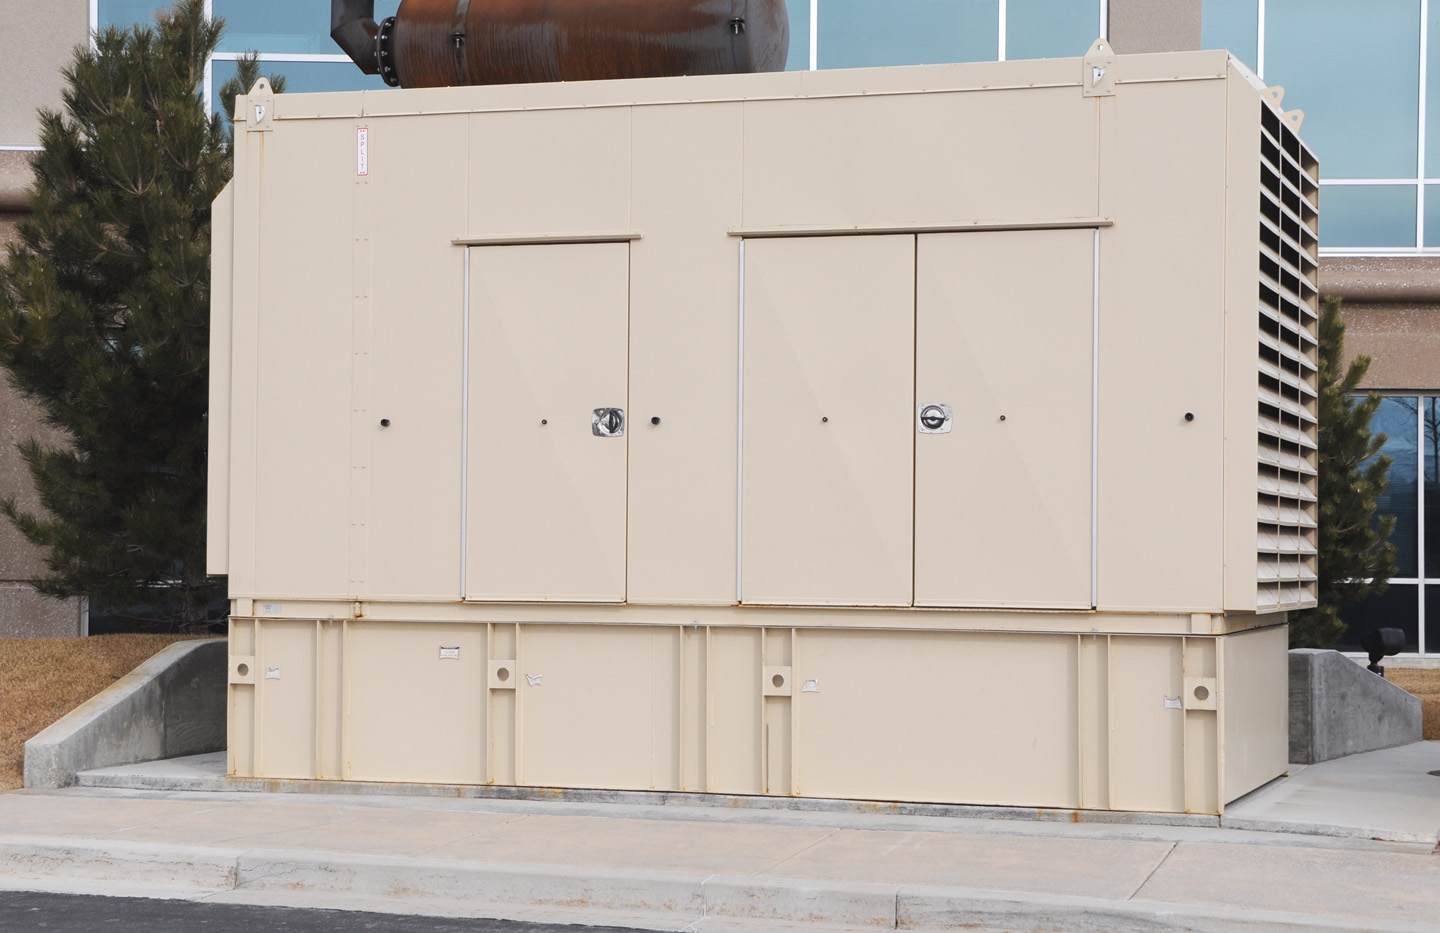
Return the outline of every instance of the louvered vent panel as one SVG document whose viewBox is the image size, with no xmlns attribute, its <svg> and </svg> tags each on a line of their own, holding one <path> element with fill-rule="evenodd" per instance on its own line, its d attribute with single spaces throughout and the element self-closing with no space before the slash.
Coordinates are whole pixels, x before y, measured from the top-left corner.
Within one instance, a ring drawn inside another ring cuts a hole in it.
<svg viewBox="0 0 1440 933">
<path fill-rule="evenodd" d="M 1317 400 L 1316 383 L 1318 340 L 1318 166 L 1314 157 L 1273 109 L 1261 103 L 1261 147 L 1259 325 L 1258 464 L 1257 511 L 1257 609 L 1262 612 L 1303 608 L 1314 604 L 1317 593 Z"/>
</svg>

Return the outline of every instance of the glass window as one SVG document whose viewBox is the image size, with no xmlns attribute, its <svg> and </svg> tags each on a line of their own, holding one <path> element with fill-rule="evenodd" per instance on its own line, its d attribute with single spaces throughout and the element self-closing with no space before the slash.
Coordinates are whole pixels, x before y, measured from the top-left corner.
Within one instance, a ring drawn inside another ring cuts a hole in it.
<svg viewBox="0 0 1440 933">
<path fill-rule="evenodd" d="M 1320 236 L 1322 247 L 1414 247 L 1416 238 L 1417 188 L 1413 185 L 1331 185 L 1323 187 L 1321 195 Z"/>
<path fill-rule="evenodd" d="M 1388 396 L 1383 399 L 1371 422 L 1372 431 L 1388 435 L 1382 453 L 1393 459 L 1389 471 L 1389 486 L 1377 501 L 1378 514 L 1396 516 L 1396 527 L 1389 541 L 1396 546 L 1397 577 L 1417 577 L 1418 488 L 1417 483 L 1417 397 Z"/>
<path fill-rule="evenodd" d="M 1424 231 L 1425 245 L 1431 247 L 1440 246 L 1440 185 L 1427 185 L 1425 192 L 1426 199 L 1425 204 Z"/>
<path fill-rule="evenodd" d="M 1428 23 L 1428 43 L 1426 83 L 1427 91 L 1427 111 L 1425 123 L 1426 141 L 1426 161 L 1425 176 L 1429 178 L 1440 177 L 1440 142 L 1440 92 L 1440 3 L 1429 4 Z"/>
<path fill-rule="evenodd" d="M 137 23 L 150 24 L 156 12 L 171 5 L 170 0 L 99 0 L 97 10 L 98 27 L 102 29 L 109 26 L 129 27 Z"/>
<path fill-rule="evenodd" d="M 1425 577 L 1440 578 L 1440 397 L 1423 398 L 1422 443 L 1424 478 L 1424 509 Z M 1433 642 L 1426 642 L 1431 650 L 1440 652 L 1440 638 Z"/>
<path fill-rule="evenodd" d="M 790 47 L 785 70 L 807 70 L 809 65 L 810 25 L 810 0 L 786 0 L 790 34 Z"/>
<path fill-rule="evenodd" d="M 835 68 L 998 60 L 998 0 L 818 0 L 818 65 L 822 68 Z"/>
<path fill-rule="evenodd" d="M 1202 8 L 1202 47 L 1208 49 L 1227 49 L 1254 71 L 1257 67 L 1258 31 L 1259 17 L 1258 0 L 1204 0 Z"/>
<path fill-rule="evenodd" d="M 365 75 L 355 64 L 348 62 L 261 62 L 262 75 L 284 75 L 287 80 L 286 93 L 383 89 L 387 87 L 379 76 Z M 222 85 L 234 75 L 236 67 L 234 61 L 214 61 L 212 71 L 212 105 L 215 113 L 224 113 L 218 93 Z"/>
<path fill-rule="evenodd" d="M 1095 0 L 1008 0 L 1006 11 L 1006 59 L 1024 59 L 1084 56 L 1090 46 L 1100 34 L 1100 4 Z"/>
<path fill-rule="evenodd" d="M 330 3 L 326 0 L 291 0 L 285 3 L 257 3 L 252 0 L 213 0 L 213 16 L 226 20 L 226 28 L 218 49 L 222 52 L 241 52 L 251 50 L 276 54 L 340 54 L 341 50 L 330 38 Z M 377 22 L 396 13 L 400 0 L 379 0 L 375 4 L 375 17 Z"/>
<path fill-rule="evenodd" d="M 1425 585 L 1425 650 L 1427 654 L 1433 654 L 1440 653 L 1440 585 L 1434 584 Z"/>
<path fill-rule="evenodd" d="M 1406 635 L 1406 652 L 1418 652 L 1418 587 L 1413 584 L 1392 584 L 1381 594 L 1344 607 L 1340 614 L 1348 627 L 1335 648 L 1344 651 L 1362 651 L 1361 640 L 1372 629 L 1389 627 L 1402 629 Z"/>
<path fill-rule="evenodd" d="M 1419 0 L 1267 0 L 1265 82 L 1286 86 L 1285 106 L 1306 110 L 1303 134 L 1319 159 L 1324 175 L 1336 178 L 1415 178 L 1418 152 Z"/>
</svg>

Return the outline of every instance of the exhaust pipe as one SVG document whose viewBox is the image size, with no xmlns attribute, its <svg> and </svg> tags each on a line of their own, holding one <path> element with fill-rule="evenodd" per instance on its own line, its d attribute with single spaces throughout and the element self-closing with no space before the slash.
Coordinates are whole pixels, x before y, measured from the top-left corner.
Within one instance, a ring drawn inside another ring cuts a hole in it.
<svg viewBox="0 0 1440 933">
<path fill-rule="evenodd" d="M 441 0 L 405 0 L 396 15 L 375 23 L 373 0 L 332 0 L 332 39 L 367 74 L 379 74 L 389 86 L 432 87 L 783 71 L 790 46 L 786 0 Z"/>
<path fill-rule="evenodd" d="M 331 37 L 348 56 L 367 74 L 379 74 L 381 70 L 379 41 L 380 29 L 374 18 L 374 0 L 332 0 L 332 20 Z"/>
</svg>

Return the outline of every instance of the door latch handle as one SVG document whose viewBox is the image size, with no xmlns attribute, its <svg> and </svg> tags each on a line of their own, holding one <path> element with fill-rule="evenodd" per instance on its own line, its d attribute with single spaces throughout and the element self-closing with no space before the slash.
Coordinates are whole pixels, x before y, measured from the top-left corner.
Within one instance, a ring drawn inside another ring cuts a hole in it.
<svg viewBox="0 0 1440 933">
<path fill-rule="evenodd" d="M 950 404 L 938 403 L 927 403 L 919 406 L 917 420 L 918 433 L 933 434 L 950 433 L 952 425 L 952 410 Z"/>
<path fill-rule="evenodd" d="M 593 410 L 592 425 L 592 432 L 595 436 L 604 437 L 618 437 L 624 435 L 625 417 L 623 409 L 617 408 L 598 408 Z"/>
</svg>

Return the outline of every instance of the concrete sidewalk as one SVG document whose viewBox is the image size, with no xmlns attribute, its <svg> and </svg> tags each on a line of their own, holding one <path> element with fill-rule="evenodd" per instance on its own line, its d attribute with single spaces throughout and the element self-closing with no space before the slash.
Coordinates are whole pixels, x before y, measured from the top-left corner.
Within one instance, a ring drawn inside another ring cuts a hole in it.
<svg viewBox="0 0 1440 933">
<path fill-rule="evenodd" d="M 1436 823 L 1425 841 L 1385 842 L 1353 837 L 1359 823 L 1337 836 L 1201 826 L 1046 822 L 903 814 L 878 808 L 834 810 L 754 809 L 590 801 L 288 794 L 79 787 L 0 794 L 0 887 L 181 897 L 255 903 L 716 931 L 807 925 L 809 929 L 1154 930 L 1440 930 L 1440 857 L 1435 851 Z M 1305 807 L 1281 782 L 1242 804 L 1292 817 Z M 1440 744 L 1426 743 L 1395 757 L 1406 768 L 1440 769 Z M 1440 779 L 1421 772 L 1435 786 L 1415 785 L 1409 795 L 1417 806 L 1435 803 Z M 1319 786 L 1323 764 L 1287 780 Z M 1365 801 L 1342 789 L 1361 813 Z"/>
</svg>

